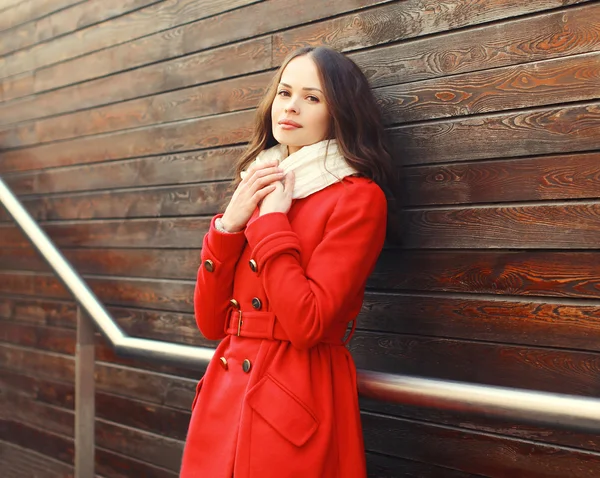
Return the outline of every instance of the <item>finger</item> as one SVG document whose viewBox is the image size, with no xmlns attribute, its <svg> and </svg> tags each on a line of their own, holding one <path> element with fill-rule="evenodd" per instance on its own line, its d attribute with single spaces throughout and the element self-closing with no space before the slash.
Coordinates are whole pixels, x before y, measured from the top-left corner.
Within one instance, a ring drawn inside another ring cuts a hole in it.
<svg viewBox="0 0 600 478">
<path fill-rule="evenodd" d="M 270 161 L 252 162 L 250 166 L 246 169 L 246 177 L 249 178 L 257 171 L 267 168 L 278 167 L 279 162 L 275 160 Z"/>
<path fill-rule="evenodd" d="M 248 184 L 249 189 L 251 192 L 253 194 L 260 189 L 275 182 L 281 181 L 284 177 L 284 173 L 274 173 L 257 179 L 253 182 Z"/>
<path fill-rule="evenodd" d="M 285 180 L 284 189 L 285 193 L 291 196 L 293 193 L 295 182 L 295 175 L 293 171 L 291 171 L 285 176 Z"/>
<path fill-rule="evenodd" d="M 276 187 L 273 183 L 272 185 L 267 186 L 257 191 L 252 197 L 253 202 L 257 204 L 261 202 L 266 196 L 274 191 L 275 191 Z"/>
</svg>

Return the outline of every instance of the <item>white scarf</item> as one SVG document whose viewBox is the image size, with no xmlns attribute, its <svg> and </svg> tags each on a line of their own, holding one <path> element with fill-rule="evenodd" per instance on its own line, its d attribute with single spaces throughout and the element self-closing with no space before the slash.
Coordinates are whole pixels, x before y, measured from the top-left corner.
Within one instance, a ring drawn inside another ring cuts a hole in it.
<svg viewBox="0 0 600 478">
<path fill-rule="evenodd" d="M 286 157 L 288 151 L 286 145 L 279 144 L 259 153 L 255 161 L 260 162 L 275 160 L 279 160 L 279 166 L 286 174 L 292 170 L 295 174 L 295 182 L 292 199 L 299 199 L 304 198 L 333 184 L 341 181 L 345 177 L 359 172 L 346 163 L 345 159 L 339 152 L 336 140 L 325 140 L 314 144 L 303 147 L 296 152 Z M 241 178 L 245 179 L 246 171 L 241 172 Z"/>
</svg>

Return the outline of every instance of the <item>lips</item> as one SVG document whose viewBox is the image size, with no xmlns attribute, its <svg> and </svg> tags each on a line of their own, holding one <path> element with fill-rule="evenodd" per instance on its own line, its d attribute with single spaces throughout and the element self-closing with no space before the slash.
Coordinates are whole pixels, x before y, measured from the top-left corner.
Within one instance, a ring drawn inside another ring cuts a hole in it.
<svg viewBox="0 0 600 478">
<path fill-rule="evenodd" d="M 286 129 L 301 128 L 302 126 L 298 123 L 292 120 L 286 119 L 282 120 L 281 119 L 278 123 L 279 125 Z"/>
</svg>

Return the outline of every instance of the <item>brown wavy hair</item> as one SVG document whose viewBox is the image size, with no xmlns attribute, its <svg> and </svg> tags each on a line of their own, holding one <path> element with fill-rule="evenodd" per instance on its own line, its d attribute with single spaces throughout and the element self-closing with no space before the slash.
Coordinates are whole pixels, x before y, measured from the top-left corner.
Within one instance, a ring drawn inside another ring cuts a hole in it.
<svg viewBox="0 0 600 478">
<path fill-rule="evenodd" d="M 283 71 L 290 61 L 300 56 L 307 55 L 315 62 L 324 91 L 325 100 L 330 114 L 330 124 L 328 138 L 337 140 L 339 150 L 349 165 L 358 171 L 360 175 L 372 179 L 384 190 L 389 200 L 395 198 L 397 179 L 387 143 L 379 109 L 367 79 L 358 66 L 351 60 L 339 52 L 327 47 L 303 47 L 289 54 L 274 76 L 263 99 L 257 109 L 253 135 L 246 150 L 237 163 L 234 184 L 239 183 L 241 171 L 245 170 L 260 152 L 278 144 L 272 133 L 271 109 Z"/>
</svg>

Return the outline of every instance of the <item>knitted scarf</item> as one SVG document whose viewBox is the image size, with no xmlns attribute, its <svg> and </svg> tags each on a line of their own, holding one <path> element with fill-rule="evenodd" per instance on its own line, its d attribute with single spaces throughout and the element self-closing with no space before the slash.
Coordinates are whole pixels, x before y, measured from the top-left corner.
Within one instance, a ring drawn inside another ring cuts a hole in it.
<svg viewBox="0 0 600 478">
<path fill-rule="evenodd" d="M 293 170 L 295 174 L 295 183 L 293 193 L 293 199 L 301 199 L 342 180 L 343 178 L 358 173 L 355 169 L 348 165 L 345 159 L 339 152 L 336 140 L 326 140 L 303 147 L 296 152 L 286 157 L 288 151 L 286 145 L 279 144 L 260 153 L 254 161 L 259 162 L 274 160 L 279 160 L 279 166 L 286 174 Z M 244 179 L 247 171 L 243 171 L 240 176 Z"/>
</svg>

